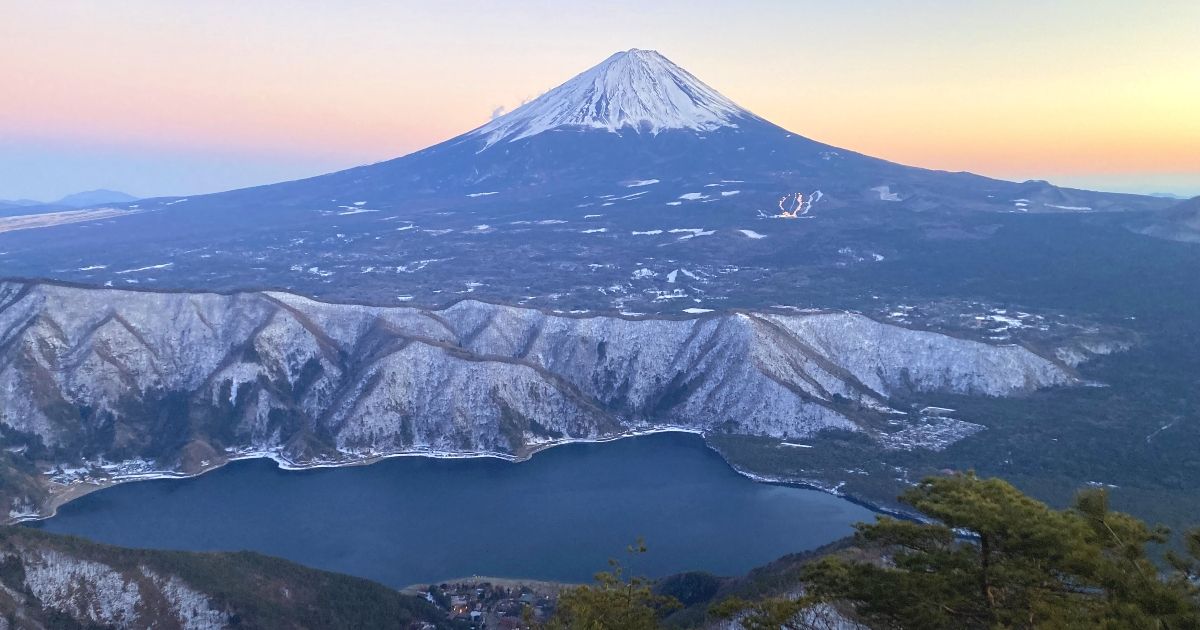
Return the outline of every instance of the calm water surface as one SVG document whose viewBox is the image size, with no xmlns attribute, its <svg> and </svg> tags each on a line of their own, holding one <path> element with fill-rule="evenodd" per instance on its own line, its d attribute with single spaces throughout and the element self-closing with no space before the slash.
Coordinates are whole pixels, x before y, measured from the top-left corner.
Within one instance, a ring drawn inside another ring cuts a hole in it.
<svg viewBox="0 0 1200 630">
<path fill-rule="evenodd" d="M 694 434 L 659 434 L 600 444 L 577 444 L 552 448 L 520 464 L 491 459 L 396 458 L 368 466 L 283 472 L 270 460 L 239 461 L 194 479 L 133 482 L 90 494 L 61 508 L 57 516 L 34 526 L 124 546 L 194 550 L 255 550 L 315 567 L 367 577 L 396 587 L 475 574 L 583 582 L 641 535 L 650 549 L 632 565 L 637 572 L 654 577 L 689 569 L 735 575 L 787 553 L 814 548 L 850 533 L 852 523 L 873 518 L 864 507 L 815 491 L 752 482 L 734 472 Z"/>
</svg>

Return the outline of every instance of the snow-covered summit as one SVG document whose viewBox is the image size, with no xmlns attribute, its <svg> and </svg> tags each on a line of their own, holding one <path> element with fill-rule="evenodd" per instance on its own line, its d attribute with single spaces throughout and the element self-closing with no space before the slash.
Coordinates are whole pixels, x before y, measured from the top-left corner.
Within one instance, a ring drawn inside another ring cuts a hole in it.
<svg viewBox="0 0 1200 630">
<path fill-rule="evenodd" d="M 614 131 L 628 127 L 635 131 L 655 134 L 665 129 L 687 129 L 697 131 L 710 131 L 722 127 L 736 127 L 739 118 L 757 118 L 657 52 L 650 50 L 632 49 L 617 53 L 536 99 L 473 131 L 470 135 L 485 137 L 488 146 L 504 140 L 511 141 L 532 136 L 560 127 L 583 127 Z"/>
</svg>

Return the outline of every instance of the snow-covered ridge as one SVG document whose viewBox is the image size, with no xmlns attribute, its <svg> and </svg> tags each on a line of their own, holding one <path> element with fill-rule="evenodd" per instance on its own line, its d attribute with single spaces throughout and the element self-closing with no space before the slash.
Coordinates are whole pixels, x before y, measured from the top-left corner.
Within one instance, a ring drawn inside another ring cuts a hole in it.
<svg viewBox="0 0 1200 630">
<path fill-rule="evenodd" d="M 54 548 L 53 544 L 40 546 L 19 540 L 0 553 L 0 558 L 22 568 L 24 592 L 5 590 L 19 611 L 26 612 L 44 608 L 83 625 L 126 628 L 167 627 L 202 630 L 232 627 L 234 620 L 209 596 L 194 589 L 177 576 L 161 574 L 143 565 L 135 569 L 123 568 Z"/>
<path fill-rule="evenodd" d="M 723 127 L 736 127 L 739 118 L 757 118 L 654 50 L 632 49 L 614 54 L 598 65 L 580 74 L 536 99 L 471 132 L 469 136 L 484 136 L 487 147 L 501 141 L 514 141 L 562 127 L 580 127 L 614 131 L 629 128 L 637 132 L 657 133 L 669 129 L 686 129 L 696 131 L 710 131 Z"/>
<path fill-rule="evenodd" d="M 882 323 L 852 312 L 718 313 L 692 307 L 687 318 L 631 318 L 599 315 L 569 316 L 468 300 L 439 310 L 326 303 L 286 293 L 155 293 L 8 282 L 0 290 L 0 426 L 54 448 L 71 446 L 84 429 L 100 439 L 87 445 L 99 459 L 86 462 L 65 459 L 43 471 L 51 481 L 70 484 L 74 469 L 109 470 L 112 476 L 199 472 L 245 453 L 274 453 L 297 466 L 362 461 L 401 453 L 502 453 L 521 458 L 549 443 L 601 440 L 657 427 L 805 440 L 827 429 L 864 432 L 884 443 L 887 438 L 859 420 L 866 412 L 898 417 L 888 406 L 895 395 L 946 393 L 1005 396 L 1039 388 L 1079 383 L 1069 369 L 1018 345 L 996 345 Z M 219 426 L 224 437 L 214 441 L 204 428 L 189 434 L 188 446 L 177 452 L 156 452 L 143 425 L 173 401 L 187 404 L 171 430 Z M 11 495 L 9 518 L 26 518 L 46 507 L 38 497 Z M 107 442 L 102 427 L 114 422 L 131 428 L 131 441 Z"/>
<path fill-rule="evenodd" d="M 836 400 L 849 400 L 880 410 L 895 392 L 947 392 L 1000 396 L 1047 386 L 1069 384 L 1075 379 L 1050 361 L 1018 346 L 998 346 L 880 323 L 854 313 L 786 315 L 736 313 L 690 319 L 631 320 L 609 316 L 565 317 L 528 309 L 468 301 L 440 310 L 324 303 L 285 293 L 201 294 L 139 292 L 2 283 L 0 295 L 0 423 L 52 446 L 70 441 L 81 419 L 75 407 L 94 411 L 84 423 L 143 416 L 163 392 L 176 392 L 235 426 L 241 444 L 268 448 L 289 441 L 270 418 L 272 409 L 301 414 L 311 426 L 324 424 L 334 447 L 352 450 L 419 448 L 521 452 L 540 432 L 575 438 L 593 438 L 653 423 L 780 437 L 807 437 L 826 428 L 856 429 Z M 514 433 L 514 417 L 539 430 Z"/>
</svg>

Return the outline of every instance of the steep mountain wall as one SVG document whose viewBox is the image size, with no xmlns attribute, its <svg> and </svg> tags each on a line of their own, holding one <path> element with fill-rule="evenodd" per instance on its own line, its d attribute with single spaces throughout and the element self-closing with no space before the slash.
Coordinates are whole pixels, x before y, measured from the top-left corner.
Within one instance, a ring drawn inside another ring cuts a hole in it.
<svg viewBox="0 0 1200 630">
<path fill-rule="evenodd" d="M 441 311 L 322 303 L 285 293 L 161 293 L 10 283 L 0 285 L 0 426 L 6 446 L 43 468 L 136 461 L 156 470 L 195 472 L 239 453 L 270 453 L 294 463 L 338 462 L 407 451 L 525 455 L 546 442 L 603 438 L 655 426 L 799 439 L 827 429 L 874 432 L 866 420 L 889 413 L 888 400 L 896 395 L 945 392 L 1001 396 L 1075 382 L 1067 368 L 1018 345 L 1000 346 L 884 324 L 847 311 L 789 315 L 736 312 L 683 319 L 566 316 L 466 300 Z"/>
</svg>

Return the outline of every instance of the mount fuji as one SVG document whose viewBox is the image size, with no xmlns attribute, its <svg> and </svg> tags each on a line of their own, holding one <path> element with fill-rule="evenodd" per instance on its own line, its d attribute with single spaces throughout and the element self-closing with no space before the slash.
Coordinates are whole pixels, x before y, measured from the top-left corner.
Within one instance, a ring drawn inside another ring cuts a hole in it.
<svg viewBox="0 0 1200 630">
<path fill-rule="evenodd" d="M 307 179 L 201 196 L 146 199 L 36 215 L 0 216 L 0 269 L 13 279 L 0 286 L 0 480 L 0 504 L 13 520 L 46 513 L 65 489 L 161 474 L 197 473 L 231 459 L 267 455 L 298 464 L 348 463 L 397 453 L 502 453 L 518 458 L 561 440 L 604 439 L 663 426 L 701 431 L 738 469 L 889 501 L 912 480 L 948 467 L 989 470 L 1063 488 L 1099 478 L 1126 487 L 1129 460 L 1180 488 L 1195 487 L 1185 469 L 1161 467 L 1194 454 L 1196 440 L 1162 420 L 1195 410 L 1199 249 L 1194 244 L 1154 239 L 1138 230 L 1176 237 L 1197 227 L 1195 202 L 1105 193 L 904 166 L 805 138 L 753 114 L 654 51 L 621 51 L 518 109 L 447 141 L 403 157 Z"/>
<path fill-rule="evenodd" d="M 661 131 L 683 129 L 701 132 L 713 131 L 725 127 L 737 127 L 739 121 L 760 120 L 656 52 L 633 49 L 616 54 L 537 99 L 469 134 L 486 138 L 488 146 L 503 141 L 513 141 L 566 127 L 607 130 L 613 133 L 624 129 L 655 134 Z"/>
<path fill-rule="evenodd" d="M 420 199 L 443 201 L 449 195 L 510 192 L 528 201 L 581 191 L 603 193 L 611 183 L 656 179 L 682 186 L 710 184 L 712 172 L 740 182 L 768 194 L 771 207 L 781 194 L 821 189 L 825 204 L 840 207 L 872 201 L 907 201 L 922 208 L 1035 212 L 1123 210 L 1167 205 L 1156 199 L 1064 189 L 1041 182 L 1013 183 L 970 175 L 908 167 L 817 142 L 774 125 L 733 102 L 656 51 L 632 49 L 614 55 L 528 103 L 470 132 L 404 157 L 308 179 L 190 199 L 189 203 L 221 208 L 250 203 L 261 206 L 256 212 L 353 197 L 374 205 Z"/>
<path fill-rule="evenodd" d="M 194 197 L 149 199 L 18 222 L 0 220 L 0 263 L 12 275 L 118 286 L 202 289 L 284 288 L 316 297 L 390 303 L 408 298 L 434 306 L 461 292 L 503 301 L 580 308 L 659 310 L 669 304 L 707 302 L 696 290 L 732 305 L 784 300 L 777 292 L 749 295 L 732 285 L 768 281 L 784 290 L 815 269 L 893 258 L 934 231 L 978 237 L 1002 215 L 1083 214 L 1159 210 L 1172 202 L 1157 198 L 1059 188 L 1043 181 L 1016 182 L 905 166 L 818 142 L 782 128 L 748 111 L 655 51 L 633 49 L 620 52 L 526 104 L 467 133 L 403 157 L 306 179 Z M 743 273 L 725 290 L 722 280 L 736 268 Z"/>
</svg>

